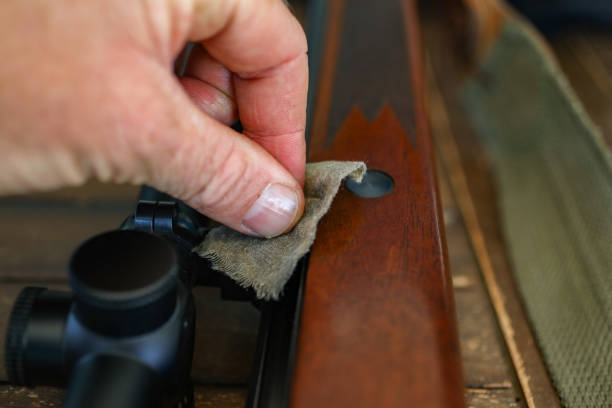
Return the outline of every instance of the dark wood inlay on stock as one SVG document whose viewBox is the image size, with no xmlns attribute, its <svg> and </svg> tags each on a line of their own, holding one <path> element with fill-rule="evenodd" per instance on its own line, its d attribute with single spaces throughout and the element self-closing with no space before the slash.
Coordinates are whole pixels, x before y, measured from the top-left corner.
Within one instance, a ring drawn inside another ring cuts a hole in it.
<svg viewBox="0 0 612 408">
<path fill-rule="evenodd" d="M 360 198 L 342 188 L 331 209 L 320 224 L 310 257 L 290 404 L 295 407 L 331 406 L 336 407 L 459 407 L 463 406 L 463 386 L 453 299 L 426 111 L 418 19 L 413 1 L 387 0 L 378 2 L 354 1 L 326 2 L 327 30 L 321 42 L 325 47 L 319 67 L 310 142 L 309 161 L 333 160 L 363 160 L 370 168 L 384 171 L 394 179 L 395 187 L 391 193 L 377 198 Z M 372 63 L 368 53 L 381 53 L 381 66 Z M 372 50 L 378 44 L 384 51 Z M 371 27 L 385 27 L 378 32 Z"/>
</svg>

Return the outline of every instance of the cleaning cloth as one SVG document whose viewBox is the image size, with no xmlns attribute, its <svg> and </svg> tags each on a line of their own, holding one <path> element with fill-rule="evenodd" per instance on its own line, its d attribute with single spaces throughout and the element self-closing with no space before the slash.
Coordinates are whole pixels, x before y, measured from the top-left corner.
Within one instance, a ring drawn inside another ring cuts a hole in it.
<svg viewBox="0 0 612 408">
<path fill-rule="evenodd" d="M 194 249 L 199 255 L 211 261 L 213 269 L 226 274 L 245 287 L 251 287 L 255 290 L 257 297 L 265 299 L 277 299 L 296 266 L 299 259 L 307 253 L 315 238 L 317 223 L 328 210 L 344 178 L 348 176 L 360 182 L 366 170 L 365 164 L 360 162 L 327 161 L 307 164 L 304 190 L 305 198 L 305 208 L 303 216 L 294 229 L 287 233 L 271 239 L 250 237 L 223 226 L 212 229 L 201 244 Z"/>
</svg>

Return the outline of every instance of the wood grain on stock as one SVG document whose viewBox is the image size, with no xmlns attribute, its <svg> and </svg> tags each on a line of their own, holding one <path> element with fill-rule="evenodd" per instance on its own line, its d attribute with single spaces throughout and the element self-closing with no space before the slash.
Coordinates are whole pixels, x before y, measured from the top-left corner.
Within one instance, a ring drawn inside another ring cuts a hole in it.
<svg viewBox="0 0 612 408">
<path fill-rule="evenodd" d="M 463 407 L 463 386 L 453 300 L 424 98 L 424 85 L 418 23 L 413 2 L 394 0 L 376 2 L 355 0 L 323 2 L 327 30 L 320 43 L 325 45 L 314 85 L 317 91 L 311 126 L 309 160 L 364 160 L 370 168 L 382 170 L 395 179 L 393 193 L 380 198 L 358 198 L 342 188 L 330 211 L 322 221 L 310 257 L 291 398 L 293 407 L 393 407 L 397 406 L 440 407 Z"/>
</svg>

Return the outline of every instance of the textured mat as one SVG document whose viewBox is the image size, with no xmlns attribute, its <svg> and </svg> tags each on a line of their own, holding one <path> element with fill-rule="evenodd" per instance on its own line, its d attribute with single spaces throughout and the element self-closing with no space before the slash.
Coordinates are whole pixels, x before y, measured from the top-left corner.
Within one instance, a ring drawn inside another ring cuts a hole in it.
<svg viewBox="0 0 612 408">
<path fill-rule="evenodd" d="M 492 158 L 504 231 L 519 290 L 553 381 L 565 407 L 612 407 L 612 169 L 610 155 L 548 50 L 530 27 L 520 21 L 512 20 L 507 22 L 476 78 L 465 89 L 464 99 L 472 121 Z"/>
</svg>

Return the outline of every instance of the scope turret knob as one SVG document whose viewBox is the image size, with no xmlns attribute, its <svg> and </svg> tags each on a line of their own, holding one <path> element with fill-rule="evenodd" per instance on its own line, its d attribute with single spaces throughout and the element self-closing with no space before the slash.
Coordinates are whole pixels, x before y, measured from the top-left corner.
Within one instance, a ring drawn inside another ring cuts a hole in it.
<svg viewBox="0 0 612 408">
<path fill-rule="evenodd" d="M 70 262 L 70 280 L 75 300 L 75 315 L 80 322 L 93 331 L 109 336 L 130 336 L 150 331 L 167 321 L 172 314 L 176 306 L 178 278 L 178 259 L 175 248 L 166 240 L 151 233 L 132 230 L 117 230 L 98 235 L 85 242 L 75 251 Z"/>
</svg>

